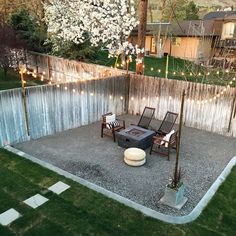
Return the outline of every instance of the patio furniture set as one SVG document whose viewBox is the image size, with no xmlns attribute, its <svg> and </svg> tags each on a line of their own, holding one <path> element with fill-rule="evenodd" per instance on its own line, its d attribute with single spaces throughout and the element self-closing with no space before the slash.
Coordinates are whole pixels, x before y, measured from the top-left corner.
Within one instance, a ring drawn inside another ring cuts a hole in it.
<svg viewBox="0 0 236 236">
<path fill-rule="evenodd" d="M 155 108 L 145 107 L 139 121 L 137 125 L 131 124 L 127 129 L 125 126 L 125 121 L 117 119 L 115 114 L 113 114 L 110 112 L 102 115 L 101 130 L 101 138 L 104 135 L 111 135 L 114 142 L 118 141 L 118 145 L 126 149 L 124 155 L 124 160 L 128 165 L 135 166 L 139 166 L 144 164 L 146 160 L 145 158 L 146 154 L 143 150 L 144 150 L 150 147 L 150 155 L 155 152 L 167 157 L 169 161 L 170 151 L 172 148 L 176 149 L 176 147 L 178 136 L 178 131 L 172 130 L 178 116 L 178 114 L 173 112 L 167 111 L 165 116 L 158 129 L 150 128 L 150 123 L 153 117 L 155 112 Z"/>
</svg>

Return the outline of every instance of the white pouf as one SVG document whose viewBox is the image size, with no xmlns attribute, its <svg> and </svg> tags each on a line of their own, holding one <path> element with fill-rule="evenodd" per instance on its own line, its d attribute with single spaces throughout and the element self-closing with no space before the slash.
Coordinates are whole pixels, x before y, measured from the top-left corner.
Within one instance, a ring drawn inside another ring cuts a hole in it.
<svg viewBox="0 0 236 236">
<path fill-rule="evenodd" d="M 124 162 L 129 165 L 132 166 L 139 166 L 143 165 L 146 161 L 146 155 L 145 151 L 141 150 L 143 149 L 135 148 L 129 148 L 125 150 L 124 155 Z"/>
</svg>

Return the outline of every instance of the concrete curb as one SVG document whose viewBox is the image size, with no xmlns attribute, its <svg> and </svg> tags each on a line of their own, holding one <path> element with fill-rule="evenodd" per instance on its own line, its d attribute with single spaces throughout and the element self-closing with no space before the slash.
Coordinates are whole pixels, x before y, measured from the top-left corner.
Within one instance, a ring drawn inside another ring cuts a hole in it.
<svg viewBox="0 0 236 236">
<path fill-rule="evenodd" d="M 177 224 L 183 224 L 191 222 L 195 220 L 202 212 L 216 192 L 221 184 L 225 181 L 226 178 L 229 174 L 234 165 L 236 165 L 236 157 L 235 155 L 227 165 L 223 171 L 209 189 L 204 196 L 192 211 L 192 212 L 187 215 L 183 216 L 172 216 L 161 213 L 146 207 L 121 196 L 83 179 L 46 162 L 45 162 L 25 153 L 14 148 L 10 146 L 5 146 L 4 148 L 9 151 L 27 159 L 51 170 L 59 174 L 75 181 L 93 190 L 102 194 L 119 202 L 140 212 L 148 216 L 168 223 Z"/>
</svg>

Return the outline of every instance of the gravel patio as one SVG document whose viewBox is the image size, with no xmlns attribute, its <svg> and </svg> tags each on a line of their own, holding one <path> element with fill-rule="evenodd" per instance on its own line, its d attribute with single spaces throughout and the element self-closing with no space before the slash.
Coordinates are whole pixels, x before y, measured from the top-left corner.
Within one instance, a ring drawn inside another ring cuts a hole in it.
<svg viewBox="0 0 236 236">
<path fill-rule="evenodd" d="M 175 151 L 172 151 L 170 161 L 156 153 L 149 155 L 149 149 L 146 150 L 147 156 L 147 160 L 146 164 L 140 167 L 130 167 L 123 162 L 123 153 L 125 149 L 119 146 L 109 137 L 100 138 L 100 123 L 97 122 L 90 125 L 65 131 L 57 134 L 26 142 L 14 145 L 14 147 L 27 153 L 39 159 L 46 161 L 71 173 L 78 176 L 143 205 L 166 214 L 177 215 L 186 215 L 193 209 L 232 157 L 236 155 L 236 139 L 191 128 L 184 127 L 182 131 L 182 136 L 180 152 L 180 164 L 184 174 L 183 180 L 186 187 L 186 191 L 185 196 L 189 199 L 185 206 L 179 211 L 160 204 L 157 202 L 163 195 L 165 186 L 173 172 L 175 160 Z M 137 123 L 140 117 L 138 116 L 124 115 L 119 118 L 125 119 L 127 128 L 131 123 Z M 159 127 L 160 121 L 154 120 L 150 123 L 152 127 Z"/>
</svg>

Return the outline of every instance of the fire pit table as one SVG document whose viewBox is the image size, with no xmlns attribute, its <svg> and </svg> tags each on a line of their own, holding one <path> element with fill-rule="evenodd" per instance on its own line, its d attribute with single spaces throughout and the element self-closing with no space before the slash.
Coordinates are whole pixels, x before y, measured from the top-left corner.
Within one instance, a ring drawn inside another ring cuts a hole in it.
<svg viewBox="0 0 236 236">
<path fill-rule="evenodd" d="M 133 147 L 140 148 L 144 150 L 151 146 L 152 141 L 152 137 L 153 137 L 155 133 L 154 131 L 145 129 L 138 126 L 135 126 L 133 125 L 117 133 L 117 135 L 118 145 L 122 147 L 127 148 Z"/>
</svg>

